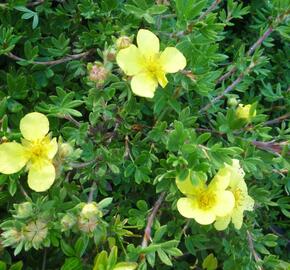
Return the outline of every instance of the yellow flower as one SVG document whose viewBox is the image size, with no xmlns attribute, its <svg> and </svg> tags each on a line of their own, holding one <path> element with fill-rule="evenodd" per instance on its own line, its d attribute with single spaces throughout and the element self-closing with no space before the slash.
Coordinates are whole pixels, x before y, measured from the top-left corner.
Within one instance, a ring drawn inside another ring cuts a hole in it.
<svg viewBox="0 0 290 270">
<path fill-rule="evenodd" d="M 252 120 L 250 119 L 256 115 L 256 110 L 254 110 L 254 112 L 252 114 L 250 113 L 252 106 L 251 104 L 243 105 L 244 104 L 239 104 L 238 108 L 236 110 L 236 114 L 237 118 L 242 119 L 249 121 Z"/>
<path fill-rule="evenodd" d="M 228 226 L 231 220 L 232 221 L 236 229 L 240 229 L 242 225 L 243 221 L 243 215 L 244 211 L 253 211 L 254 201 L 248 194 L 247 186 L 244 180 L 244 172 L 240 166 L 239 161 L 234 159 L 232 161 L 232 165 L 226 165 L 226 167 L 230 173 L 230 182 L 229 187 L 230 191 L 234 194 L 235 200 L 235 205 L 231 213 L 224 217 L 220 217 L 216 219 L 216 221 L 214 225 L 217 230 L 225 230 Z"/>
<path fill-rule="evenodd" d="M 18 172 L 26 165 L 29 171 L 28 174 L 28 184 L 30 188 L 38 192 L 47 191 L 53 183 L 55 179 L 55 169 L 52 163 L 53 158 L 57 152 L 58 146 L 57 142 L 55 138 L 51 140 L 49 135 L 46 134 L 49 132 L 49 122 L 46 116 L 37 112 L 26 114 L 20 121 L 20 130 L 23 136 L 22 143 L 10 142 L 4 143 L 0 145 L 0 173 L 7 174 L 12 174 Z"/>
<path fill-rule="evenodd" d="M 197 185 L 195 186 L 191 184 L 190 179 L 187 179 L 177 185 L 181 192 L 185 194 L 187 197 L 179 199 L 177 203 L 177 208 L 181 215 L 187 218 L 192 218 L 200 224 L 205 225 L 210 224 L 214 222 L 218 216 L 225 216 L 231 212 L 234 206 L 235 202 L 234 196 L 232 192 L 226 190 L 229 184 L 229 171 L 224 168 L 221 168 L 212 180 L 208 186 L 202 181 Z"/>
<path fill-rule="evenodd" d="M 186 60 L 182 53 L 174 47 L 167 47 L 163 52 L 159 52 L 159 41 L 158 37 L 148 30 L 140 29 L 137 35 L 137 41 L 138 47 L 131 45 L 127 48 L 120 50 L 116 58 L 117 62 L 120 67 L 128 76 L 132 76 L 131 85 L 132 90 L 136 95 L 144 97 L 152 98 L 159 83 L 164 89 L 168 82 L 166 77 L 166 73 L 174 73 L 183 69 L 186 65 Z"/>
</svg>

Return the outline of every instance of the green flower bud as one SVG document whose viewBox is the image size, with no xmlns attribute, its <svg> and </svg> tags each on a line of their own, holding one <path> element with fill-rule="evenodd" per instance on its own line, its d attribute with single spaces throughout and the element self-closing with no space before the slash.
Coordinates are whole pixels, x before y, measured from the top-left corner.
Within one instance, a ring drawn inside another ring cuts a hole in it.
<svg viewBox="0 0 290 270">
<path fill-rule="evenodd" d="M 14 208 L 16 209 L 16 214 L 12 216 L 14 216 L 16 218 L 23 219 L 27 218 L 33 214 L 33 208 L 32 203 L 28 202 L 23 202 L 25 203 L 18 204 L 14 204 Z"/>
<path fill-rule="evenodd" d="M 76 224 L 77 220 L 75 216 L 71 214 L 66 214 L 61 220 L 61 228 L 62 226 L 61 230 L 64 231 L 66 231 L 70 229 Z"/>
<path fill-rule="evenodd" d="M 68 143 L 62 143 L 61 145 L 60 143 L 59 149 L 59 153 L 60 157 L 64 158 L 72 154 L 73 150 L 73 147 Z"/>
<path fill-rule="evenodd" d="M 81 211 L 81 216 L 85 218 L 89 218 L 88 219 L 92 217 L 98 216 L 102 216 L 102 212 L 98 209 L 97 203 L 93 202 L 92 203 L 88 203 L 84 205 Z"/>
<path fill-rule="evenodd" d="M 232 97 L 228 99 L 227 102 L 228 106 L 233 107 L 237 106 L 238 102 L 236 98 Z"/>
</svg>

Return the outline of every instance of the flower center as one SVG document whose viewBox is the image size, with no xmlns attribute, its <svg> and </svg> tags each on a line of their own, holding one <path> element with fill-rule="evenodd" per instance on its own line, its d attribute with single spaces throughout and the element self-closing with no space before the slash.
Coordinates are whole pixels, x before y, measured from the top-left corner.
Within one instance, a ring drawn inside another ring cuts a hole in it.
<svg viewBox="0 0 290 270">
<path fill-rule="evenodd" d="M 26 142 L 26 145 L 27 153 L 29 156 L 32 162 L 35 162 L 40 160 L 47 159 L 47 158 L 49 147 L 50 139 L 45 137 L 45 138 L 42 139 L 29 142 Z"/>
<path fill-rule="evenodd" d="M 198 198 L 198 202 L 199 208 L 204 209 L 202 210 L 207 210 L 211 208 L 215 205 L 216 200 L 216 196 L 213 192 L 205 191 L 203 192 L 202 192 Z"/>
<path fill-rule="evenodd" d="M 236 188 L 233 192 L 235 199 L 235 206 L 241 206 L 245 196 L 244 195 L 243 191 L 239 188 Z"/>
<path fill-rule="evenodd" d="M 144 63 L 146 71 L 151 74 L 154 78 L 157 78 L 159 73 L 163 72 L 162 71 L 162 67 L 160 63 L 159 64 L 159 59 L 157 55 L 153 55 L 151 56 L 147 56 L 145 59 Z"/>
</svg>

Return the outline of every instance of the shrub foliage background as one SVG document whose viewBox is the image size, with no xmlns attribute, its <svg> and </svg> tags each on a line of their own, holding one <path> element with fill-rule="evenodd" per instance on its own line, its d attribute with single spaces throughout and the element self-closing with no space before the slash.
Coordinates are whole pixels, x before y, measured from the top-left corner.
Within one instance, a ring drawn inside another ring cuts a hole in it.
<svg viewBox="0 0 290 270">
<path fill-rule="evenodd" d="M 37 193 L 27 188 L 26 173 L 21 172 L 13 175 L 0 175 L 1 238 L 0 247 L 0 269 L 135 269 L 137 263 L 139 269 L 252 269 L 289 269 L 289 193 L 290 189 L 289 166 L 289 147 L 290 129 L 288 120 L 290 104 L 289 77 L 289 0 L 220 1 L 192 0 L 130 0 L 31 1 L 12 0 L 0 4 L 0 142 L 20 140 L 19 121 L 27 113 L 37 111 L 48 116 L 53 137 L 59 137 L 59 151 L 54 161 L 58 176 L 53 186 L 47 192 Z M 232 225 L 223 232 L 216 231 L 212 225 L 203 226 L 182 217 L 176 209 L 176 202 L 182 196 L 175 184 L 175 176 L 184 177 L 189 169 L 211 178 L 225 162 L 229 163 L 232 158 L 239 159 L 244 170 L 249 193 L 255 200 L 254 212 L 246 212 L 242 228 L 236 231 Z M 127 78 L 115 63 L 116 39 L 123 35 L 134 37 L 140 28 L 149 29 L 159 37 L 162 49 L 174 45 L 185 55 L 187 62 L 186 71 L 168 75 L 169 83 L 165 89 L 158 88 L 153 99 L 142 98 L 133 95 Z M 235 112 L 239 104 L 252 104 L 256 114 L 249 122 L 238 121 Z M 84 204 L 91 201 L 98 202 L 98 214 L 92 217 L 79 212 Z M 88 76 L 96 60 L 103 71 L 97 81 Z M 20 234 L 26 234 L 24 241 Z"/>
</svg>

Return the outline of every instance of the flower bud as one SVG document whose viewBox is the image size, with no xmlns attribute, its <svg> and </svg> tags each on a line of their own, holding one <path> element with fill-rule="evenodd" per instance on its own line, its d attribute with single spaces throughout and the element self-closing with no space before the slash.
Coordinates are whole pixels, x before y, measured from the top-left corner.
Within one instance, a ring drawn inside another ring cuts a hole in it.
<svg viewBox="0 0 290 270">
<path fill-rule="evenodd" d="M 16 209 L 16 214 L 14 216 L 15 218 L 24 219 L 32 215 L 33 214 L 33 210 L 32 203 L 30 202 L 23 202 L 25 203 L 18 204 L 14 204 L 14 208 Z"/>
<path fill-rule="evenodd" d="M 102 212 L 98 209 L 97 204 L 94 202 L 90 203 L 88 203 L 83 206 L 78 220 L 78 226 L 80 230 L 86 233 L 92 233 L 98 225 L 99 221 L 98 219 L 102 216 Z"/>
<path fill-rule="evenodd" d="M 62 231 L 66 231 L 70 229 L 76 224 L 77 220 L 75 216 L 71 214 L 66 214 L 61 220 L 61 229 Z"/>
<path fill-rule="evenodd" d="M 117 39 L 115 44 L 116 44 L 117 51 L 118 50 L 124 49 L 128 47 L 132 44 L 132 43 L 131 39 L 127 36 L 122 36 Z"/>
<path fill-rule="evenodd" d="M 84 205 L 81 211 L 81 216 L 85 218 L 90 218 L 96 216 L 102 216 L 102 212 L 98 209 L 97 204 L 94 202 L 90 203 L 88 203 Z"/>
<path fill-rule="evenodd" d="M 247 122 L 251 121 L 251 118 L 256 115 L 256 110 L 253 110 L 255 111 L 251 113 L 251 111 L 252 105 L 250 104 L 245 105 L 241 104 L 239 104 L 238 108 L 236 110 L 236 117 L 239 119 L 243 119 L 247 121 Z"/>
<path fill-rule="evenodd" d="M 236 98 L 234 97 L 230 97 L 227 101 L 228 106 L 233 107 L 237 106 L 238 102 Z"/>
<path fill-rule="evenodd" d="M 64 158 L 72 154 L 73 150 L 72 146 L 68 143 L 62 143 L 59 147 L 59 153 L 60 157 Z"/>
<path fill-rule="evenodd" d="M 87 68 L 89 72 L 89 80 L 97 83 L 97 86 L 102 85 L 105 81 L 109 73 L 109 71 L 105 68 L 103 64 L 99 62 L 95 62 L 94 64 L 90 63 L 91 64 L 88 64 Z"/>
</svg>

